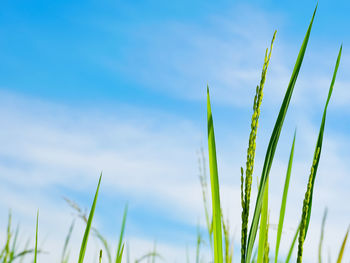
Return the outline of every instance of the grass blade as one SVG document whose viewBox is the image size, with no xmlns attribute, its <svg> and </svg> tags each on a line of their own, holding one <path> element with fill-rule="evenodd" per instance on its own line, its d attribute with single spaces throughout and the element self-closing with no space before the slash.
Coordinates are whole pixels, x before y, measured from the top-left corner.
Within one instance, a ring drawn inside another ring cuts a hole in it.
<svg viewBox="0 0 350 263">
<path fill-rule="evenodd" d="M 266 185 L 264 192 L 262 208 L 261 217 L 260 227 L 259 236 L 259 241 L 258 250 L 257 263 L 263 263 L 265 248 L 265 242 L 266 244 L 267 240 L 268 216 L 268 179 Z"/>
<path fill-rule="evenodd" d="M 102 263 L 102 249 L 100 249 L 99 259 L 99 263 Z"/>
<path fill-rule="evenodd" d="M 321 124 L 317 141 L 310 174 L 306 192 L 305 195 L 303 205 L 302 215 L 300 229 L 299 241 L 298 248 L 298 255 L 297 262 L 300 263 L 302 260 L 303 248 L 303 244 L 306 237 L 309 224 L 310 220 L 312 204 L 312 199 L 314 184 L 315 179 L 320 158 L 322 147 L 323 137 L 327 110 L 330 98 L 332 94 L 333 89 L 336 76 L 340 61 L 342 49 L 341 45 L 338 55 L 331 83 L 329 90 L 327 99 L 324 110 Z"/>
<path fill-rule="evenodd" d="M 324 233 L 325 223 L 327 215 L 327 211 L 328 211 L 326 207 L 325 209 L 322 221 L 321 230 L 321 234 L 319 243 L 318 252 L 318 262 L 321 263 L 322 263 L 322 246 L 324 237 Z"/>
<path fill-rule="evenodd" d="M 207 88 L 207 107 L 208 129 L 208 141 L 209 159 L 210 173 L 211 187 L 212 199 L 213 219 L 214 251 L 214 263 L 223 263 L 222 238 L 221 213 L 220 199 L 219 184 L 217 166 L 216 151 L 214 131 L 212 115 L 210 103 L 209 88 Z"/>
<path fill-rule="evenodd" d="M 341 263 L 343 255 L 345 248 L 346 243 L 349 231 L 349 227 L 342 243 L 342 245 L 338 255 L 337 263 Z"/>
<path fill-rule="evenodd" d="M 290 247 L 285 263 L 289 263 L 294 247 L 300 230 L 300 223 L 295 234 L 293 238 L 293 240 Z"/>
<path fill-rule="evenodd" d="M 268 176 L 271 168 L 275 152 L 285 117 L 291 98 L 297 78 L 299 73 L 306 49 L 311 31 L 312 26 L 314 18 L 317 8 L 316 6 L 310 23 L 297 58 L 290 81 L 275 124 L 269 143 L 265 158 L 262 174 L 260 181 L 259 189 L 256 201 L 255 208 L 249 234 L 247 246 L 247 253 L 246 257 L 245 262 L 250 262 L 251 255 L 255 240 L 257 232 L 261 210 L 263 195 Z"/>
<path fill-rule="evenodd" d="M 328 106 L 332 93 L 337 73 L 341 57 L 342 51 L 342 44 L 341 46 L 338 55 L 330 87 L 326 103 L 323 114 L 322 121 L 320 129 L 316 147 L 318 147 L 321 154 L 323 139 L 324 128 L 325 126 L 326 114 Z M 308 229 L 311 213 L 312 201 L 315 176 L 313 176 L 312 181 L 311 190 L 310 203 L 309 205 L 310 209 L 308 209 L 308 214 L 305 235 L 306 235 Z M 317 159 L 314 168 L 314 174 L 316 175 L 320 157 L 320 153 Z M 314 156 L 316 156 L 316 151 L 318 150 L 315 150 L 315 152 Z"/>
<path fill-rule="evenodd" d="M 38 225 L 39 209 L 37 212 L 36 225 L 36 229 L 35 242 L 34 257 L 34 263 L 37 263 L 37 256 L 38 248 L 37 250 L 38 236 Z"/>
<path fill-rule="evenodd" d="M 122 256 L 124 248 L 124 244 L 122 245 L 124 233 L 126 220 L 127 213 L 128 209 L 128 205 L 126 205 L 124 209 L 124 211 L 122 223 L 120 235 L 119 239 L 117 252 L 116 263 L 117 263 L 121 262 L 122 258 Z"/>
<path fill-rule="evenodd" d="M 83 263 L 84 258 L 86 250 L 88 240 L 89 232 L 90 234 L 91 225 L 94 214 L 95 209 L 98 195 L 100 185 L 102 174 L 101 174 L 99 179 L 98 184 L 93 202 L 88 219 L 87 224 L 86 222 L 86 227 L 82 242 L 79 256 L 78 263 Z"/>
<path fill-rule="evenodd" d="M 67 255 L 66 257 L 67 251 L 68 246 L 71 236 L 74 226 L 74 222 L 75 222 L 74 220 L 70 226 L 68 233 L 65 240 L 64 246 L 62 251 L 61 262 L 62 263 L 66 261 Z"/>
<path fill-rule="evenodd" d="M 285 214 L 286 204 L 289 186 L 291 172 L 293 160 L 295 143 L 296 133 L 296 131 L 295 131 L 291 150 L 289 158 L 288 166 L 285 181 L 282 199 L 280 211 L 279 221 L 278 226 L 276 243 L 275 258 L 275 263 L 277 263 L 280 243 L 283 226 L 284 218 Z"/>
</svg>

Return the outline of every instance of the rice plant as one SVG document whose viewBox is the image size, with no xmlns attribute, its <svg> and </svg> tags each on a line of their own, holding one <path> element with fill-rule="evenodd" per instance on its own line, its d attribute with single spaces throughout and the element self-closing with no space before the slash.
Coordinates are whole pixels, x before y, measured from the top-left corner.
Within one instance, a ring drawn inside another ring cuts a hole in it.
<svg viewBox="0 0 350 263">
<path fill-rule="evenodd" d="M 276 33 L 274 32 L 270 46 L 265 53 L 260 82 L 256 88 L 256 93 L 254 98 L 247 152 L 245 170 L 241 166 L 241 228 L 240 249 L 241 263 L 290 262 L 294 248 L 297 242 L 297 262 L 301 263 L 303 259 L 304 243 L 306 239 L 311 217 L 313 194 L 317 172 L 322 150 L 327 111 L 335 83 L 342 52 L 341 46 L 337 57 L 323 113 L 303 202 L 301 206 L 301 216 L 286 257 L 282 259 L 279 254 L 287 205 L 287 200 L 293 163 L 296 135 L 295 131 L 291 146 L 281 201 L 274 253 L 270 253 L 272 247 L 268 237 L 270 232 L 269 191 L 270 172 L 273 162 L 275 153 L 294 89 L 304 58 L 317 9 L 316 6 L 301 46 L 271 135 L 268 144 L 261 174 L 258 178 L 258 190 L 253 211 L 251 223 L 249 219 L 251 204 L 251 198 L 256 148 L 256 142 L 259 120 L 264 88 Z M 209 90 L 207 85 L 207 125 L 210 186 L 207 185 L 206 172 L 206 159 L 203 149 L 201 149 L 199 161 L 200 179 L 209 247 L 212 252 L 212 258 L 208 262 L 221 263 L 232 263 L 234 242 L 230 235 L 230 227 L 229 220 L 224 217 L 221 206 L 220 195 L 220 184 L 218 170 L 214 129 L 214 123 Z M 78 263 L 84 263 L 88 240 L 91 234 L 99 240 L 103 248 L 99 250 L 99 262 L 117 263 L 130 262 L 129 255 L 129 248 L 124 239 L 125 228 L 128 209 L 128 205 L 125 206 L 115 257 L 113 257 L 111 246 L 103 235 L 92 224 L 98 197 L 102 175 L 101 173 L 88 217 L 76 202 L 66 199 L 67 203 L 77 212 L 78 217 L 86 223 L 79 253 Z M 27 244 L 23 250 L 18 249 L 17 243 L 18 235 L 18 228 L 13 232 L 11 212 L 9 215 L 6 240 L 4 246 L 0 252 L 0 263 L 10 263 L 22 260 L 29 255 L 34 263 L 38 263 L 38 255 L 42 252 L 38 246 L 39 234 L 39 210 L 36 218 L 35 239 L 34 248 L 29 250 Z M 68 263 L 70 258 L 69 244 L 74 226 L 74 220 L 69 229 L 64 244 L 60 260 L 61 263 Z M 154 249 L 134 261 L 136 263 L 146 260 L 153 263 L 158 259 L 164 260 L 154 244 Z M 195 263 L 201 262 L 201 248 L 204 242 L 199 226 L 197 231 Z M 325 212 L 322 223 L 320 239 L 318 249 L 318 262 L 322 263 L 322 247 L 324 239 L 324 229 L 327 212 Z M 349 231 L 349 227 L 340 247 L 336 263 L 342 262 Z M 256 245 L 256 239 L 259 231 L 259 237 Z M 123 257 L 125 249 L 127 256 Z M 186 260 L 190 262 L 189 255 Z"/>
</svg>

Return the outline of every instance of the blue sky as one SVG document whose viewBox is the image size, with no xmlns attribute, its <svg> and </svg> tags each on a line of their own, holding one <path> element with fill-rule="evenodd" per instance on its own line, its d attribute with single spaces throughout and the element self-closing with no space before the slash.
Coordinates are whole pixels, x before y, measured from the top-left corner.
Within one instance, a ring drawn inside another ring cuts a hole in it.
<svg viewBox="0 0 350 263">
<path fill-rule="evenodd" d="M 316 3 L 312 1 L 250 1 L 219 1 L 215 3 L 199 1 L 55 1 L 3 1 L 0 16 L 0 119 L 3 126 L 0 132 L 0 174 L 1 210 L 0 227 L 5 230 L 7 210 L 11 208 L 16 220 L 23 225 L 23 230 L 29 237 L 33 229 L 36 209 L 40 208 L 43 243 L 50 254 L 42 255 L 42 261 L 53 260 L 58 254 L 73 216 L 61 196 L 70 197 L 85 207 L 89 207 L 100 171 L 103 176 L 95 223 L 112 242 L 116 240 L 124 204 L 129 201 L 130 211 L 127 223 L 127 237 L 133 258 L 153 248 L 154 239 L 169 261 L 181 262 L 186 254 L 186 245 L 193 254 L 198 221 L 205 230 L 198 176 L 197 153 L 202 144 L 206 150 L 206 84 L 210 85 L 216 134 L 223 207 L 232 222 L 231 232 L 239 236 L 239 167 L 243 165 L 247 145 L 252 101 L 260 75 L 265 49 L 269 45 L 274 29 L 278 32 L 267 77 L 257 144 L 256 175 L 260 173 L 266 146 L 301 43 Z M 329 206 L 328 236 L 330 252 L 334 258 L 350 219 L 350 210 L 341 204 L 350 197 L 348 191 L 350 181 L 348 177 L 350 136 L 349 84 L 350 56 L 348 49 L 350 42 L 348 31 L 350 2 L 346 1 L 320 1 L 308 48 L 282 133 L 271 177 L 271 220 L 276 223 L 285 170 L 294 129 L 298 128 L 295 163 L 289 207 L 290 214 L 286 224 L 286 238 L 282 252 L 288 245 L 301 212 L 301 203 L 323 108 L 338 50 L 343 42 L 343 55 L 326 125 L 325 144 L 315 190 L 315 201 L 310 238 L 318 240 L 318 231 L 324 207 Z M 80 242 L 83 225 L 79 224 L 74 234 L 76 242 Z M 312 258 L 317 242 L 309 242 L 308 260 Z"/>
</svg>

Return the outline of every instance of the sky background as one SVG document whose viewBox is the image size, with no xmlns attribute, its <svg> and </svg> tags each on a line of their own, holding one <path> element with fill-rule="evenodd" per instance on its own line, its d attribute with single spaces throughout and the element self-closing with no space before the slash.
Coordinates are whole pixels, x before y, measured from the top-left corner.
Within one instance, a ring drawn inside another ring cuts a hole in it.
<svg viewBox="0 0 350 263">
<path fill-rule="evenodd" d="M 131 258 L 138 258 L 152 249 L 154 242 L 166 262 L 184 262 L 187 251 L 194 262 L 197 227 L 206 236 L 202 199 L 198 173 L 198 152 L 202 146 L 206 154 L 206 85 L 209 83 L 217 144 L 217 152 L 223 211 L 230 221 L 231 232 L 237 245 L 235 249 L 236 257 L 239 253 L 240 225 L 240 169 L 245 163 L 255 87 L 259 82 L 265 49 L 269 46 L 274 30 L 278 31 L 266 80 L 257 143 L 255 178 L 260 175 L 269 138 L 300 47 L 315 6 L 316 1 L 181 1 L 1 1 L 0 16 L 0 186 L 0 241 L 4 238 L 8 213 L 11 208 L 15 224 L 20 223 L 23 245 L 28 237 L 33 242 L 36 210 L 40 209 L 39 228 L 39 244 L 46 253 L 39 256 L 40 262 L 58 262 L 68 228 L 75 216 L 62 197 L 68 197 L 85 208 L 90 207 L 101 170 L 103 174 L 94 224 L 116 248 L 124 205 L 129 204 L 126 233 Z M 350 5 L 349 1 L 321 0 L 319 4 L 308 47 L 282 131 L 270 177 L 270 222 L 277 225 L 282 191 L 293 134 L 297 127 L 296 144 L 281 252 L 285 255 L 298 223 L 322 113 L 339 47 L 343 42 L 343 55 L 327 118 L 322 154 L 315 185 L 312 216 L 304 251 L 306 260 L 311 263 L 316 255 L 323 210 L 328 207 L 324 248 L 324 259 L 330 255 L 334 262 L 350 220 L 349 191 L 350 149 L 350 90 L 349 15 Z M 76 219 L 71 246 L 72 260 L 77 258 L 85 224 Z M 91 237 L 86 262 L 96 262 L 97 249 L 102 245 Z M 276 232 L 273 228 L 269 233 L 273 252 Z M 207 243 L 202 250 L 203 260 L 209 256 Z M 257 186 L 254 180 L 253 195 L 255 199 Z M 345 261 L 350 259 L 349 245 Z"/>
</svg>

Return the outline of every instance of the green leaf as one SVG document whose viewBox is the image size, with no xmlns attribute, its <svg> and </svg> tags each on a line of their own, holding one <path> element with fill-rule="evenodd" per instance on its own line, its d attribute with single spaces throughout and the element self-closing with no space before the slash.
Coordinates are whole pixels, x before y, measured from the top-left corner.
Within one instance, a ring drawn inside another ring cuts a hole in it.
<svg viewBox="0 0 350 263">
<path fill-rule="evenodd" d="M 313 190 L 319 162 L 322 148 L 323 137 L 325 124 L 326 116 L 327 109 L 332 92 L 341 56 L 342 48 L 341 45 L 338 55 L 330 87 L 326 103 L 324 110 L 321 124 L 319 134 L 317 141 L 310 174 L 306 191 L 303 203 L 302 215 L 301 220 L 299 240 L 298 249 L 298 255 L 297 262 L 300 263 L 302 260 L 303 248 L 303 244 L 306 238 L 311 214 L 312 202 Z"/>
<path fill-rule="evenodd" d="M 102 174 L 103 173 L 101 173 L 95 195 L 93 202 L 88 219 L 86 226 L 86 227 L 82 242 L 79 256 L 78 263 L 83 263 L 84 258 L 86 250 L 88 239 L 89 234 L 90 232 L 92 221 L 94 214 L 95 209 L 98 195 L 100 185 Z"/>
<path fill-rule="evenodd" d="M 256 237 L 260 216 L 264 190 L 269 174 L 272 164 L 275 152 L 278 142 L 280 134 L 288 107 L 291 99 L 295 84 L 299 73 L 306 49 L 311 31 L 312 26 L 314 18 L 317 8 L 316 6 L 310 23 L 303 42 L 296 61 L 290 81 L 283 101 L 271 136 L 265 158 L 262 174 L 260 179 L 260 183 L 254 211 L 253 218 L 250 229 L 249 234 L 247 248 L 246 262 L 250 262 L 251 256 L 252 251 Z"/>
<path fill-rule="evenodd" d="M 280 243 L 283 226 L 284 218 L 285 214 L 286 204 L 289 186 L 291 172 L 293 160 L 294 152 L 295 141 L 296 135 L 296 131 L 295 131 L 291 150 L 289 158 L 288 166 L 285 181 L 282 199 L 280 211 L 279 221 L 278 226 L 276 243 L 275 258 L 275 263 L 277 263 Z"/>
<path fill-rule="evenodd" d="M 305 233 L 305 238 L 306 236 L 309 224 L 311 214 L 312 202 L 314 183 L 316 176 L 318 166 L 320 158 L 322 147 L 324 130 L 328 105 L 331 97 L 336 77 L 340 61 L 342 50 L 342 44 L 341 46 L 338 55 L 330 87 L 326 103 L 324 110 L 320 129 L 319 133 L 315 150 L 314 156 L 316 156 L 317 149 L 319 149 L 319 154 L 317 155 L 316 162 L 314 166 L 314 175 L 312 180 L 311 193 L 309 206 L 307 220 L 306 228 Z"/>
<path fill-rule="evenodd" d="M 345 246 L 347 239 L 349 231 L 349 227 L 348 229 L 345 236 L 343 241 L 342 244 L 341 248 L 338 255 L 337 263 L 341 263 L 343 255 L 345 248 Z"/>
<path fill-rule="evenodd" d="M 293 238 L 293 240 L 290 247 L 285 263 L 289 263 L 294 247 L 300 230 L 300 223 L 295 234 Z"/>
<path fill-rule="evenodd" d="M 265 246 L 265 244 L 267 241 L 268 220 L 268 179 L 266 185 L 264 192 L 262 208 L 261 218 L 259 235 L 258 254 L 257 259 L 257 263 L 262 263 L 264 258 Z"/>
<path fill-rule="evenodd" d="M 214 250 L 214 263 L 223 263 L 222 237 L 221 214 L 220 197 L 217 164 L 216 151 L 214 131 L 212 114 L 211 110 L 209 92 L 209 88 L 207 88 L 207 107 L 208 129 L 208 142 L 209 158 L 210 174 L 211 186 L 212 200 L 213 218 Z"/>
<path fill-rule="evenodd" d="M 62 263 L 66 262 L 67 256 L 67 250 L 68 246 L 71 236 L 74 226 L 74 220 L 70 226 L 68 233 L 65 240 L 64 246 L 62 251 L 61 262 Z"/>
<path fill-rule="evenodd" d="M 121 229 L 118 245 L 117 253 L 116 262 L 117 263 L 121 262 L 122 258 L 122 256 L 124 248 L 124 244 L 122 245 L 123 238 L 124 234 L 126 219 L 128 209 L 128 205 L 125 205 L 123 217 Z"/>
<path fill-rule="evenodd" d="M 37 250 L 38 236 L 38 224 L 39 210 L 37 211 L 36 226 L 36 231 L 35 242 L 34 257 L 34 263 L 37 263 L 37 256 L 38 248 Z"/>
<path fill-rule="evenodd" d="M 321 234 L 319 243 L 318 252 L 318 262 L 321 263 L 322 263 L 322 246 L 324 237 L 324 233 L 325 223 L 327 215 L 327 211 L 328 211 L 326 207 L 325 209 L 322 221 L 321 230 Z"/>
</svg>

